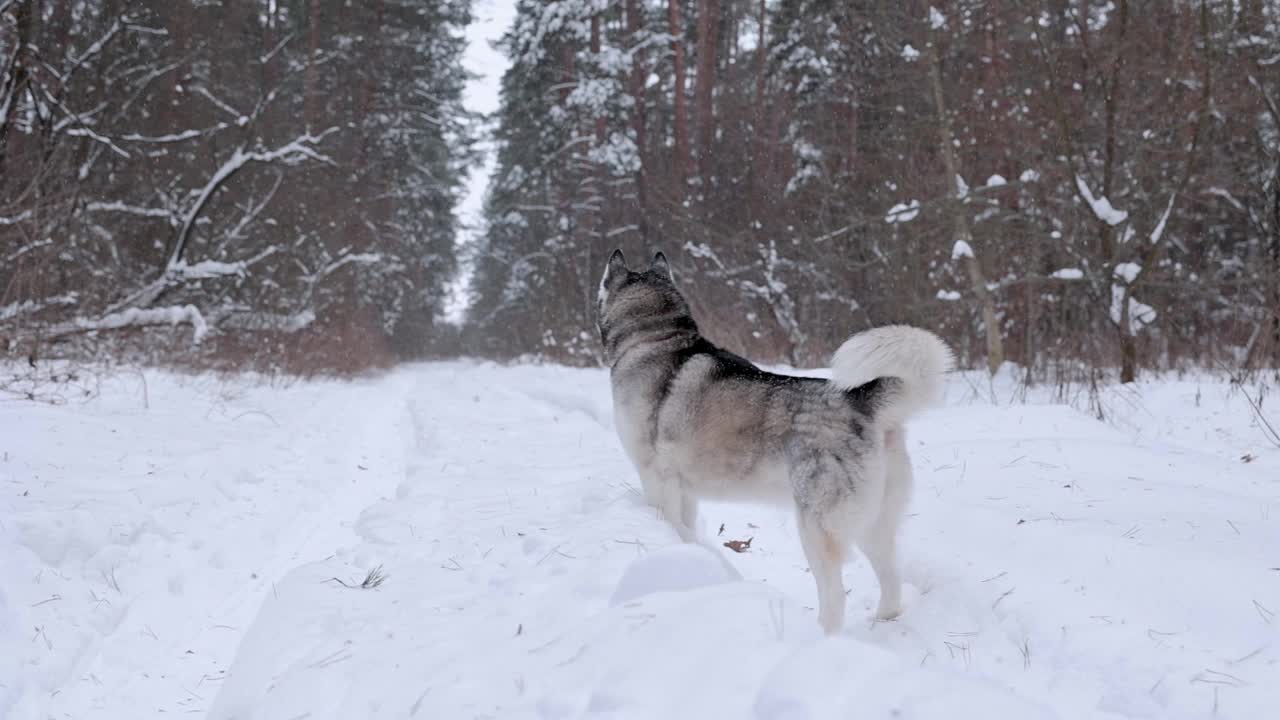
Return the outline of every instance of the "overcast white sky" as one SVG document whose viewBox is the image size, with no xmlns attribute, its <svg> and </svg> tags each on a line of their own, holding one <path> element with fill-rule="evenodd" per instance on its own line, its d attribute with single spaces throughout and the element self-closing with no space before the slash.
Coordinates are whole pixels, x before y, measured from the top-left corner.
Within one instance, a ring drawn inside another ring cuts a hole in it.
<svg viewBox="0 0 1280 720">
<path fill-rule="evenodd" d="M 467 84 L 463 103 L 472 111 L 487 114 L 495 112 L 499 106 L 500 80 L 507 66 L 507 58 L 492 46 L 512 23 L 515 15 L 515 0 L 474 0 L 473 7 L 474 22 L 467 29 L 468 46 L 464 58 L 464 67 L 477 76 Z M 468 179 L 463 200 L 458 209 L 458 216 L 464 226 L 459 240 L 468 242 L 483 229 L 482 214 L 484 193 L 495 162 L 487 139 L 480 144 L 485 153 L 484 163 L 473 170 Z M 470 273 L 464 270 L 451 289 L 446 315 L 450 320 L 459 321 L 467 303 L 465 292 Z"/>
</svg>

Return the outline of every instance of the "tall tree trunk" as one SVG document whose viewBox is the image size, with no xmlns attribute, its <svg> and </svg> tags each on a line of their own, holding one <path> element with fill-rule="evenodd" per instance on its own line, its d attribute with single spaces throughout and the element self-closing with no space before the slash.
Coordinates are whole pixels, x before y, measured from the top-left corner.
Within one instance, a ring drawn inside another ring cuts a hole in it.
<svg viewBox="0 0 1280 720">
<path fill-rule="evenodd" d="M 1039 303 L 1037 295 L 1040 289 L 1039 283 L 1033 279 L 1028 278 L 1025 284 L 1025 292 L 1024 301 L 1026 305 L 1024 334 L 1023 341 L 1024 345 L 1022 357 L 1028 386 L 1031 380 L 1036 361 L 1036 327 L 1038 320 Z M 1040 241 L 1035 238 L 1029 238 L 1030 246 L 1030 261 L 1028 270 L 1032 273 L 1037 272 L 1041 263 L 1042 251 Z"/>
<path fill-rule="evenodd" d="M 1277 371 L 1280 372 L 1280 152 L 1278 152 L 1275 171 L 1272 181 L 1270 230 L 1268 246 L 1271 266 L 1271 305 L 1272 353 Z"/>
<path fill-rule="evenodd" d="M 1136 340 L 1131 327 L 1132 322 L 1130 308 L 1130 296 L 1127 290 L 1123 295 L 1119 312 L 1121 368 L 1120 382 L 1129 383 L 1136 381 L 1136 363 L 1137 359 Z"/>
<path fill-rule="evenodd" d="M 1104 115 L 1105 119 L 1104 158 L 1102 182 L 1102 195 L 1108 198 L 1113 197 L 1113 192 L 1117 146 L 1116 116 L 1119 102 L 1118 91 L 1121 74 L 1124 69 L 1126 37 L 1128 26 L 1128 5 L 1126 0 L 1120 0 L 1118 16 L 1116 24 L 1118 34 L 1115 42 L 1116 54 L 1104 91 Z M 1113 266 L 1116 262 L 1113 226 L 1098 218 L 1100 252 Z"/>
<path fill-rule="evenodd" d="M 316 103 L 317 69 L 316 65 L 319 42 L 321 5 L 320 0 L 311 0 L 308 18 L 308 57 L 304 77 L 304 125 L 310 131 L 316 118 Z"/>
<path fill-rule="evenodd" d="M 685 94 L 685 58 L 683 18 L 680 7 L 680 0 L 668 0 L 668 30 L 672 37 L 674 65 L 674 146 L 673 169 L 673 197 L 676 202 L 683 202 L 689 168 L 689 154 L 686 101 Z"/>
<path fill-rule="evenodd" d="M 937 32 L 929 46 L 929 72 L 934 106 L 939 125 L 939 149 L 944 162 L 945 182 L 949 198 L 948 206 L 952 222 L 953 232 L 956 242 L 964 242 L 971 250 L 963 259 L 970 281 L 972 290 L 980 305 L 986 338 L 988 370 L 993 376 L 1004 362 L 1004 352 L 1003 341 L 995 309 L 994 299 L 989 290 L 970 228 L 967 208 L 959 194 L 957 180 L 960 176 L 961 169 L 954 145 L 954 136 L 944 96 L 940 55 L 937 46 Z"/>
<path fill-rule="evenodd" d="M 605 223 L 604 212 L 606 205 L 603 195 L 605 191 L 607 170 L 603 162 L 596 162 L 593 169 L 594 183 L 593 194 L 597 196 L 597 201 L 588 204 L 590 208 L 587 212 L 588 254 L 591 259 L 589 267 L 593 270 L 600 265 L 611 249 L 602 246 L 605 239 Z M 599 69 L 599 59 L 602 51 L 601 14 L 597 13 L 591 16 L 590 29 L 590 51 L 592 55 L 592 62 L 587 65 L 593 73 Z M 605 144 L 607 128 L 604 110 L 600 109 L 598 114 L 593 118 L 594 142 L 595 147 L 600 148 Z M 583 306 L 588 319 L 593 308 L 597 289 L 591 278 L 592 271 L 588 271 L 585 282 L 581 282 L 585 302 Z M 591 250 L 597 248 L 601 254 L 597 255 Z"/>
<path fill-rule="evenodd" d="M 851 178 L 856 171 L 858 158 L 859 124 L 859 109 L 860 103 L 857 89 L 850 89 L 843 107 L 847 137 L 844 144 L 844 164 L 846 172 Z"/>
<path fill-rule="evenodd" d="M 647 74 L 645 50 L 636 48 L 640 41 L 640 35 L 644 26 L 640 0 L 626 0 L 626 22 L 629 41 L 633 49 L 632 65 L 629 80 L 629 91 L 633 99 L 632 118 L 632 127 L 638 157 L 640 161 L 635 176 L 637 199 L 637 223 L 642 241 L 648 241 L 648 207 L 646 181 L 646 165 L 648 161 L 646 149 L 646 119 L 645 86 Z"/>
<path fill-rule="evenodd" d="M 354 121 L 358 127 L 366 127 L 375 108 L 374 99 L 378 91 L 378 74 L 365 71 L 358 82 L 359 90 L 354 103 Z M 366 0 L 364 7 L 365 12 L 359 13 L 348 22 L 358 27 L 363 26 L 363 34 L 370 36 L 377 36 L 383 28 L 385 5 L 385 0 Z M 381 60 L 382 45 L 375 43 L 370 43 L 363 53 L 364 61 L 371 67 L 382 67 L 386 65 Z M 354 153 L 356 170 L 364 170 L 367 164 L 371 143 L 367 141 L 358 143 Z M 367 12 L 370 4 L 374 6 L 372 13 Z"/>
<path fill-rule="evenodd" d="M 764 209 L 763 177 L 765 172 L 764 162 L 766 155 L 766 144 L 764 100 L 765 90 L 765 62 L 767 54 L 766 42 L 767 0 L 759 0 L 757 20 L 758 30 L 756 51 L 755 86 L 751 131 L 749 175 L 748 180 L 748 197 L 752 199 L 749 210 L 753 220 L 758 219 Z"/>
<path fill-rule="evenodd" d="M 5 111 L 0 118 L 0 170 L 4 169 L 7 143 L 10 130 L 16 115 L 15 108 L 22 94 L 26 92 L 30 77 L 27 66 L 29 52 L 28 48 L 34 39 L 36 12 L 33 6 L 35 0 L 19 0 L 15 10 L 15 22 L 17 37 L 11 56 L 1 58 L 10 65 L 5 67 L 7 83 L 0 90 L 0 100 Z"/>
<path fill-rule="evenodd" d="M 1116 118 L 1119 104 L 1119 85 L 1125 61 L 1125 44 L 1128 27 L 1128 0 L 1120 0 L 1117 20 L 1116 54 L 1105 86 L 1104 107 L 1105 120 L 1104 159 L 1102 186 L 1103 197 L 1112 198 L 1113 193 L 1117 148 Z M 1133 282 L 1129 282 L 1125 289 L 1119 310 L 1118 337 L 1121 364 L 1120 379 L 1122 383 L 1130 383 L 1136 379 L 1136 339 L 1133 333 L 1129 308 Z M 1100 248 L 1112 271 L 1109 282 L 1115 282 L 1114 269 L 1120 262 L 1117 252 L 1114 226 L 1100 218 L 1097 221 Z"/>
<path fill-rule="evenodd" d="M 713 156 L 712 149 L 715 136 L 714 102 L 713 102 L 718 56 L 718 41 L 720 21 L 720 0 L 700 0 L 697 27 L 697 70 L 695 96 L 695 114 L 698 137 L 696 150 L 699 174 L 705 184 L 711 177 L 709 164 Z"/>
<path fill-rule="evenodd" d="M 1237 19 L 1237 32 L 1241 35 L 1246 37 L 1261 33 L 1262 28 L 1264 27 L 1263 0 L 1244 0 L 1240 4 Z"/>
<path fill-rule="evenodd" d="M 1066 37 L 1066 33 L 1069 23 L 1066 18 L 1066 13 L 1068 6 L 1068 0 L 1048 0 L 1050 16 L 1050 35 L 1054 43 L 1055 47 L 1062 47 Z"/>
<path fill-rule="evenodd" d="M 590 48 L 593 58 L 599 59 L 602 49 L 601 26 L 601 15 L 597 13 L 591 17 L 591 26 Z M 605 116 L 602 111 L 594 120 L 594 132 L 596 145 L 601 146 L 605 143 L 607 126 Z"/>
</svg>

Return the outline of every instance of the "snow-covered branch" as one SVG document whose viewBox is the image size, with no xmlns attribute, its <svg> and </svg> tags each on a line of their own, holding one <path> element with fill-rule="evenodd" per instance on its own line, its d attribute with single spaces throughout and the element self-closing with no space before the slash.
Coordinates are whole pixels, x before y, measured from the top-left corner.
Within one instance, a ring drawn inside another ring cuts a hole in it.
<svg viewBox="0 0 1280 720">
<path fill-rule="evenodd" d="M 284 172 L 277 172 L 272 187 L 263 195 L 259 201 L 250 205 L 231 229 L 225 233 L 225 239 L 232 240 L 243 238 L 245 229 L 254 222 L 274 198 L 284 179 Z"/>
<path fill-rule="evenodd" d="M 203 315 L 195 306 L 188 304 L 152 309 L 132 308 L 108 314 L 98 318 L 79 318 L 50 327 L 30 330 L 30 334 L 37 335 L 47 340 L 83 333 L 124 329 L 158 325 L 167 325 L 190 324 L 193 329 L 193 342 L 199 344 L 206 336 L 209 331 L 209 327 Z"/>
<path fill-rule="evenodd" d="M 33 217 L 33 213 L 29 210 L 24 210 L 16 215 L 10 216 L 0 216 L 0 226 L 13 225 L 29 220 Z"/>
<path fill-rule="evenodd" d="M 1160 243 L 1169 218 L 1173 210 L 1177 196 L 1174 192 L 1170 197 L 1165 210 L 1154 228 L 1150 234 L 1149 239 L 1150 243 L 1154 245 Z"/>
<path fill-rule="evenodd" d="M 98 38 L 82 53 L 71 61 L 69 72 L 65 75 L 69 76 L 74 73 L 90 59 L 99 54 L 105 47 L 125 26 L 126 19 L 116 19 L 109 27 L 105 33 Z"/>
<path fill-rule="evenodd" d="M 373 264 L 383 261 L 383 256 L 378 253 L 357 253 L 343 255 L 327 265 L 315 274 L 315 282 L 324 278 L 349 264 Z"/>
<path fill-rule="evenodd" d="M 164 144 L 181 142 L 213 134 L 221 130 L 231 127 L 231 123 L 219 123 L 208 128 L 200 129 L 191 129 L 178 132 L 154 136 L 149 136 L 132 133 L 122 135 L 119 139 L 130 142 L 157 144 Z"/>
<path fill-rule="evenodd" d="M 108 202 L 95 201 L 85 204 L 85 210 L 92 212 L 113 212 L 129 214 L 143 217 L 160 218 L 172 221 L 176 220 L 173 212 L 165 208 L 142 207 L 118 201 Z"/>
<path fill-rule="evenodd" d="M 171 287 L 188 281 L 234 277 L 244 277 L 249 267 L 277 252 L 278 248 L 272 245 L 247 260 L 227 262 L 209 260 L 191 265 L 187 265 L 181 262 L 170 267 L 158 278 L 113 304 L 108 308 L 108 312 L 118 312 L 130 308 L 145 308 L 154 302 Z"/>
<path fill-rule="evenodd" d="M 331 163 L 329 158 L 317 152 L 314 147 L 330 134 L 338 130 L 335 126 L 315 135 L 307 133 L 275 149 L 247 151 L 243 146 L 236 149 L 229 158 L 222 163 L 198 193 L 194 201 L 184 215 L 174 247 L 166 264 L 166 270 L 177 266 L 181 261 L 194 226 L 209 200 L 217 189 L 233 175 L 250 163 L 269 163 L 279 161 L 289 164 L 295 164 L 307 159 Z"/>
<path fill-rule="evenodd" d="M 129 159 L 131 156 L 127 151 L 117 145 L 109 138 L 94 131 L 88 127 L 83 125 L 78 127 L 74 127 L 66 130 L 65 134 L 72 137 L 87 137 L 90 139 L 102 144 L 122 158 Z"/>
<path fill-rule="evenodd" d="M 34 314 L 47 308 L 74 305 L 80 300 L 77 293 L 72 292 L 35 300 L 26 300 L 5 305 L 0 307 L 0 322 L 5 322 L 20 317 Z"/>
<path fill-rule="evenodd" d="M 1081 196 L 1090 207 L 1097 218 L 1111 226 L 1116 226 L 1126 221 L 1129 213 L 1114 208 L 1107 196 L 1094 196 L 1085 180 L 1077 174 L 1075 178 L 1077 188 Z"/>
</svg>

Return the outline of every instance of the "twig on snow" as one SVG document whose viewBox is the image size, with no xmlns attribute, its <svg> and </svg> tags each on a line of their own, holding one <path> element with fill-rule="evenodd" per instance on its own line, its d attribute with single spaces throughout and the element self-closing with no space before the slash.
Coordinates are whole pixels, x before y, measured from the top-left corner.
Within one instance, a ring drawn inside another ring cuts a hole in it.
<svg viewBox="0 0 1280 720">
<path fill-rule="evenodd" d="M 1191 683 L 1202 683 L 1214 685 L 1225 685 L 1233 687 L 1242 687 L 1249 684 L 1240 678 L 1230 674 L 1210 669 L 1206 669 L 1193 677 Z"/>
<path fill-rule="evenodd" d="M 1255 650 L 1240 658 L 1227 661 L 1227 665 L 1237 665 L 1245 662 L 1255 657 L 1268 648 L 1267 644 L 1255 649 Z"/>
<path fill-rule="evenodd" d="M 277 427 L 281 426 L 275 419 L 275 418 L 268 413 L 262 410 L 250 409 L 239 414 L 232 418 L 232 422 L 238 421 L 241 418 L 250 415 L 259 415 L 265 417 Z"/>
</svg>

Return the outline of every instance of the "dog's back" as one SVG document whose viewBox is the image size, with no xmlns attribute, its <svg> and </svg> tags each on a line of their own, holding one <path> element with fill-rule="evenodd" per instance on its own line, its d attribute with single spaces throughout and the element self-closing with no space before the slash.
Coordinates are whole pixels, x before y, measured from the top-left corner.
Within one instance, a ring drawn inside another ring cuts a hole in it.
<svg viewBox="0 0 1280 720">
<path fill-rule="evenodd" d="M 829 454 L 852 466 L 876 444 L 872 431 L 875 404 L 890 380 L 879 380 L 852 391 L 839 390 L 823 379 L 787 376 L 766 372 L 735 356 L 711 348 L 691 355 L 674 373 L 656 416 L 655 458 L 702 498 L 790 503 L 813 489 L 794 486 L 794 469 L 821 453 Z"/>
</svg>

